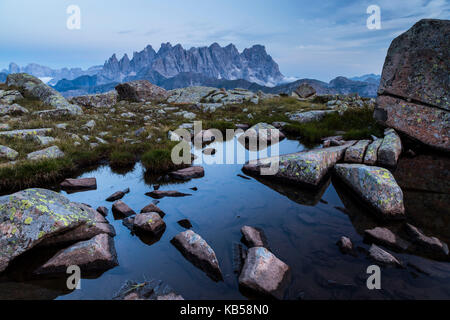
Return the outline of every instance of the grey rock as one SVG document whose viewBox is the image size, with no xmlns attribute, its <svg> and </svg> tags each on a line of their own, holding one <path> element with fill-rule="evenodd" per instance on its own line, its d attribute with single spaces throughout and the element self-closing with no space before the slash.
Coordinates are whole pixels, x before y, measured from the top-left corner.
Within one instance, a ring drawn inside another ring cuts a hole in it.
<svg viewBox="0 0 450 320">
<path fill-rule="evenodd" d="M 395 257 L 391 254 L 384 250 L 374 244 L 370 247 L 369 252 L 369 257 L 376 262 L 385 265 L 390 265 L 398 267 L 402 267 L 402 263 Z"/>
<path fill-rule="evenodd" d="M 27 157 L 28 160 L 36 160 L 51 159 L 55 159 L 64 157 L 65 155 L 57 146 L 53 146 L 45 149 L 36 151 L 28 154 Z"/>
<path fill-rule="evenodd" d="M 8 160 L 13 161 L 17 159 L 19 155 L 19 154 L 17 151 L 6 146 L 0 145 L 0 158 L 4 158 Z"/>
<path fill-rule="evenodd" d="M 360 140 L 355 144 L 347 149 L 345 155 L 344 160 L 345 162 L 354 163 L 362 163 L 367 148 L 370 142 L 369 140 Z"/>
<path fill-rule="evenodd" d="M 245 243 L 249 248 L 254 247 L 263 247 L 268 248 L 267 238 L 266 237 L 263 231 L 260 229 L 248 226 L 244 226 L 241 228 L 241 232 L 245 241 Z"/>
<path fill-rule="evenodd" d="M 401 140 L 397 133 L 392 129 L 385 131 L 385 136 L 378 150 L 378 164 L 382 166 L 395 167 L 397 164 L 398 159 L 402 151 L 402 145 Z"/>
</svg>

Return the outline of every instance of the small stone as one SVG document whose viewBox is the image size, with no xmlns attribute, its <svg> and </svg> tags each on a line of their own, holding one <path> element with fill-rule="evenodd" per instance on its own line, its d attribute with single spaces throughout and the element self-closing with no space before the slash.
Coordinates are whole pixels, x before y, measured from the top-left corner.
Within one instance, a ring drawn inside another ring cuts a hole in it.
<svg viewBox="0 0 450 320">
<path fill-rule="evenodd" d="M 170 173 L 170 177 L 181 180 L 189 180 L 195 178 L 199 178 L 204 176 L 204 171 L 203 167 L 199 166 L 193 166 L 186 168 L 175 171 Z"/>
<path fill-rule="evenodd" d="M 375 243 L 392 249 L 398 251 L 403 251 L 407 250 L 410 244 L 406 241 L 394 234 L 393 232 L 386 228 L 381 227 L 377 227 L 369 230 L 365 230 L 364 235 L 366 241 Z"/>
<path fill-rule="evenodd" d="M 142 208 L 140 212 L 143 213 L 154 212 L 158 213 L 161 217 L 162 219 L 165 215 L 165 213 L 158 207 L 154 204 L 152 203 Z"/>
<path fill-rule="evenodd" d="M 191 223 L 188 219 L 182 219 L 177 222 L 180 226 L 186 229 L 188 229 L 192 228 L 192 224 Z"/>
<path fill-rule="evenodd" d="M 113 202 L 117 200 L 118 200 L 122 199 L 125 195 L 126 194 L 122 191 L 118 191 L 114 193 L 107 198 L 106 201 Z"/>
<path fill-rule="evenodd" d="M 161 199 L 165 197 L 180 197 L 191 196 L 191 194 L 188 194 L 176 191 L 170 190 L 154 190 L 154 191 L 146 193 L 146 195 L 151 197 L 155 199 Z"/>
<path fill-rule="evenodd" d="M 375 261 L 384 265 L 391 265 L 399 267 L 402 267 L 402 263 L 396 258 L 391 254 L 382 249 L 374 244 L 373 243 L 369 250 L 369 257 Z"/>
<path fill-rule="evenodd" d="M 352 253 L 353 251 L 353 244 L 351 240 L 348 237 L 342 236 L 338 242 L 337 243 L 338 246 L 341 252 L 345 254 Z"/>
</svg>

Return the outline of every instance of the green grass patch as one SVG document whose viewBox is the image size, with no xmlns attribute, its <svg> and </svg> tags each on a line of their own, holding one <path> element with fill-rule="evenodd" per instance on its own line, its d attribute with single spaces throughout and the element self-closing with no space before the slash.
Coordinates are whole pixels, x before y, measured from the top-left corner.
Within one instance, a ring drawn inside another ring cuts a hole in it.
<svg viewBox="0 0 450 320">
<path fill-rule="evenodd" d="M 136 161 L 136 156 L 134 153 L 127 151 L 119 150 L 115 150 L 110 154 L 109 158 L 110 164 L 111 166 L 116 168 L 127 167 L 134 165 Z"/>
</svg>

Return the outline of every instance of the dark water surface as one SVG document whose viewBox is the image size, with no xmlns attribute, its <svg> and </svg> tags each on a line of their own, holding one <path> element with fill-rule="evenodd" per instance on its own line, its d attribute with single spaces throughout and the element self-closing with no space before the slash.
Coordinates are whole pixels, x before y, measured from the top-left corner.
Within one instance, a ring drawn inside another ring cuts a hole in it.
<svg viewBox="0 0 450 320">
<path fill-rule="evenodd" d="M 114 239 L 120 265 L 92 279 L 83 279 L 81 283 L 82 289 L 71 292 L 65 289 L 65 279 L 0 283 L 0 295 L 45 299 L 111 299 L 126 280 L 160 279 L 166 282 L 186 299 L 248 299 L 239 291 L 237 277 L 233 270 L 233 244 L 241 239 L 240 228 L 246 224 L 265 230 L 271 251 L 292 268 L 292 280 L 286 293 L 286 299 L 450 299 L 450 263 L 435 261 L 412 255 L 394 253 L 405 265 L 409 262 L 426 270 L 426 274 L 409 265 L 404 269 L 382 268 L 382 290 L 368 290 L 366 286 L 366 268 L 373 263 L 367 259 L 364 250 L 370 247 L 361 240 L 364 230 L 379 225 L 362 205 L 358 203 L 346 189 L 330 181 L 319 192 L 306 192 L 300 189 L 251 179 L 247 180 L 236 175 L 241 173 L 242 164 L 227 165 L 203 164 L 206 176 L 186 182 L 162 185 L 160 190 L 175 190 L 192 194 L 190 197 L 161 199 L 158 205 L 166 214 L 164 218 L 167 228 L 160 240 L 155 243 L 147 243 L 131 233 L 119 220 L 115 220 L 111 212 L 111 203 L 104 201 L 111 193 L 128 187 L 132 190 L 122 200 L 137 212 L 154 200 L 144 195 L 153 189 L 150 183 L 145 183 L 143 167 L 138 163 L 133 170 L 125 174 L 114 173 L 107 165 L 86 173 L 80 177 L 97 177 L 98 190 L 65 195 L 71 200 L 88 204 L 94 207 L 105 206 L 110 210 L 107 219 L 115 228 L 117 235 Z M 185 230 L 176 222 L 185 218 L 190 220 L 193 226 L 192 230 L 201 235 L 215 251 L 224 276 L 224 282 L 215 282 L 185 259 L 169 242 L 176 234 Z M 432 231 L 433 235 L 449 243 L 450 233 L 448 195 L 425 194 L 430 203 L 421 200 L 417 205 L 417 196 L 405 192 L 407 214 L 415 225 Z M 360 247 L 357 257 L 341 254 L 335 242 L 343 235 L 350 237 L 356 247 Z M 295 141 L 284 140 L 279 144 L 280 154 L 305 150 L 304 146 Z M 201 151 L 197 149 L 196 154 L 201 156 Z M 198 191 L 189 190 L 197 186 Z"/>
</svg>

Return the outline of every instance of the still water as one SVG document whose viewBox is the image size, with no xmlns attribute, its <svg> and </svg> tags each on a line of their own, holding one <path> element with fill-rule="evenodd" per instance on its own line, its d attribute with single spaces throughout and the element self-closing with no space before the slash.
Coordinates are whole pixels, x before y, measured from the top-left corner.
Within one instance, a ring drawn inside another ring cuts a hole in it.
<svg viewBox="0 0 450 320">
<path fill-rule="evenodd" d="M 382 268 L 382 290 L 367 290 L 367 267 L 373 263 L 367 259 L 365 251 L 370 247 L 362 241 L 364 230 L 379 225 L 361 204 L 357 202 L 347 190 L 334 181 L 327 182 L 322 189 L 316 192 L 240 177 L 242 164 L 202 164 L 205 170 L 205 177 L 182 183 L 163 183 L 160 190 L 175 190 L 193 195 L 188 197 L 161 199 L 158 205 L 166 214 L 164 218 L 167 228 L 159 241 L 154 242 L 134 236 L 123 224 L 121 220 L 115 220 L 111 212 L 111 203 L 104 201 L 113 192 L 127 188 L 131 190 L 122 200 L 137 212 L 153 201 L 144 194 L 152 190 L 152 182 L 145 178 L 143 167 L 138 163 L 128 173 L 116 173 L 108 166 L 102 166 L 79 177 L 96 177 L 98 186 L 97 190 L 71 194 L 62 193 L 73 201 L 89 204 L 94 208 L 105 206 L 110 210 L 107 219 L 115 228 L 117 235 L 114 239 L 119 262 L 119 266 L 93 277 L 82 279 L 80 290 L 68 291 L 65 287 L 65 279 L 39 280 L 0 280 L 0 298 L 67 299 L 111 299 L 126 280 L 158 279 L 167 283 L 186 299 L 248 299 L 238 288 L 238 275 L 233 272 L 233 244 L 241 240 L 240 228 L 246 224 L 263 229 L 268 239 L 270 248 L 276 256 L 292 268 L 292 280 L 284 297 L 288 299 L 450 299 L 450 263 L 435 261 L 412 255 L 393 253 L 408 266 L 404 269 Z M 185 230 L 176 222 L 182 219 L 189 219 L 193 226 L 192 230 L 201 235 L 216 252 L 225 281 L 215 282 L 184 258 L 178 250 L 169 243 L 176 234 Z M 422 201 L 417 205 L 416 197 L 404 192 L 408 217 L 417 226 L 423 228 L 447 243 L 450 239 L 449 200 L 448 194 L 439 197 L 425 195 L 432 202 L 424 207 Z M 336 244 L 337 240 L 344 235 L 351 238 L 358 253 L 357 257 L 341 254 Z M 297 141 L 285 140 L 278 145 L 281 154 L 302 151 L 306 148 Z M 255 152 L 246 152 L 247 159 L 257 158 Z M 223 144 L 232 144 L 242 148 L 234 139 Z M 222 148 L 222 144 L 214 143 L 208 147 Z M 201 150 L 193 150 L 196 155 L 201 159 Z M 442 208 L 442 212 L 436 212 L 435 208 Z M 414 266 L 421 266 L 421 273 Z M 434 219 L 440 223 L 430 223 Z"/>
</svg>

